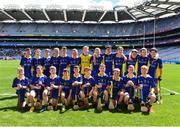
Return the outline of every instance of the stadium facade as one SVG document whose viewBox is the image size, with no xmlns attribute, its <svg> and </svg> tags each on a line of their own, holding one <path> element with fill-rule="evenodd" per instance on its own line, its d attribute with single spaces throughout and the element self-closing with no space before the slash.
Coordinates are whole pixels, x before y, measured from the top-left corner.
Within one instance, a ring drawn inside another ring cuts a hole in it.
<svg viewBox="0 0 180 127">
<path fill-rule="evenodd" d="M 67 10 L 58 5 L 50 5 L 45 8 L 42 8 L 38 5 L 28 5 L 24 7 L 26 8 L 21 8 L 17 5 L 8 5 L 0 9 L 0 47 L 41 47 L 68 46 L 81 46 L 85 45 L 94 46 L 103 46 L 109 44 L 116 46 L 125 46 L 129 47 L 140 46 L 144 45 L 149 46 L 155 45 L 157 46 L 167 44 L 165 45 L 171 44 L 169 45 L 179 44 L 180 40 L 180 0 L 151 0 L 143 3 L 143 4 L 130 8 L 123 6 L 115 6 L 112 10 L 108 10 L 101 6 L 92 6 L 87 9 L 84 9 L 80 6 L 69 6 Z"/>
</svg>

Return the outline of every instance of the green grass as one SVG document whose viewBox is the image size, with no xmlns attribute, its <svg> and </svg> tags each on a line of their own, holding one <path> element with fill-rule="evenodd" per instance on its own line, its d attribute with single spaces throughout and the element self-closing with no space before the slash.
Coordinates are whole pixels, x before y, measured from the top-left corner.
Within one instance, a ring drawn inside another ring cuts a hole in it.
<svg viewBox="0 0 180 127">
<path fill-rule="evenodd" d="M 79 111 L 75 112 L 70 109 L 63 114 L 59 114 L 59 111 L 50 111 L 43 113 L 30 113 L 28 112 L 22 113 L 16 110 L 17 96 L 4 96 L 0 95 L 0 126 L 7 126 L 11 125 L 15 126 L 20 125 L 26 126 L 28 125 L 41 126 L 45 126 L 49 125 L 54 126 L 60 125 L 73 126 L 78 126 L 82 125 L 87 126 L 87 125 L 96 126 L 166 126 L 180 126 L 180 96 L 178 95 L 170 96 L 168 91 L 163 89 L 163 94 L 167 94 L 163 96 L 163 104 L 161 105 L 154 104 L 153 107 L 154 112 L 148 115 L 144 115 L 140 112 L 126 113 L 112 113 L 108 111 L 105 111 L 99 114 L 94 112 L 94 109 L 90 109 L 90 112 L 84 111 Z M 11 84 L 13 79 L 16 75 L 16 71 L 19 63 L 19 61 L 0 61 L 0 94 L 8 93 L 11 94 L 15 93 L 15 90 L 11 88 Z M 180 65 L 169 64 L 164 65 L 162 86 L 169 89 L 180 93 L 180 77 L 179 75 Z"/>
</svg>

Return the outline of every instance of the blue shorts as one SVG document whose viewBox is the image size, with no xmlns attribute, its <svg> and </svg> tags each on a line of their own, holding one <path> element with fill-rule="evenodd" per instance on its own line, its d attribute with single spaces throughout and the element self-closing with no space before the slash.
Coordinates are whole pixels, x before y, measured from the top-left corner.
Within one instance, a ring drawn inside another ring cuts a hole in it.
<svg viewBox="0 0 180 127">
<path fill-rule="evenodd" d="M 78 96 L 80 92 L 80 87 L 78 86 L 74 87 L 72 87 L 72 100 L 76 100 L 75 99 L 76 94 Z"/>
<path fill-rule="evenodd" d="M 22 103 L 25 101 L 26 90 L 24 89 L 20 90 L 17 90 L 16 93 L 18 96 L 18 98 L 21 104 Z"/>
<path fill-rule="evenodd" d="M 141 101 L 146 102 L 147 99 L 149 95 L 149 93 L 145 93 L 141 92 Z"/>
<path fill-rule="evenodd" d="M 42 100 L 43 89 L 37 90 L 38 89 L 34 90 L 36 94 L 35 98 L 39 99 L 37 100 Z"/>
<path fill-rule="evenodd" d="M 90 92 L 92 88 L 90 87 L 85 87 L 83 91 L 84 91 L 85 97 L 88 97 L 89 96 L 89 92 Z"/>
<path fill-rule="evenodd" d="M 101 87 L 103 88 L 98 88 L 98 98 L 102 98 L 105 90 L 107 89 L 105 88 Z"/>
<path fill-rule="evenodd" d="M 65 93 L 65 98 L 67 99 L 69 95 L 70 91 L 70 89 L 64 88 L 62 89 L 62 93 Z"/>
<path fill-rule="evenodd" d="M 117 100 L 119 96 L 118 94 L 119 90 L 120 89 L 113 89 L 112 98 L 113 100 Z"/>
<path fill-rule="evenodd" d="M 58 89 L 52 89 L 51 94 L 51 98 L 58 99 Z"/>
</svg>

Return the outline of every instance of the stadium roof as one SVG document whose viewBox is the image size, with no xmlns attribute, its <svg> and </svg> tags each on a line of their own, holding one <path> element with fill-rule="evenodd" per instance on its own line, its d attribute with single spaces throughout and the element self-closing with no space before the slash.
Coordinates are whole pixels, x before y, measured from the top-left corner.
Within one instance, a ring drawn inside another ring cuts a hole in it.
<svg viewBox="0 0 180 127">
<path fill-rule="evenodd" d="M 85 9 L 81 6 L 73 5 L 69 6 L 66 8 L 64 8 L 60 5 L 49 5 L 45 8 L 43 8 L 39 5 L 27 5 L 23 8 L 22 8 L 18 5 L 7 5 L 2 8 L 0 8 L 0 22 L 50 22 L 59 23 L 57 22 L 66 23 L 113 23 L 134 22 L 148 20 L 156 18 L 161 18 L 180 14 L 180 0 L 149 0 L 140 5 L 130 8 L 126 6 L 115 6 L 114 8 L 106 10 L 103 6 L 90 6 L 86 9 Z"/>
</svg>

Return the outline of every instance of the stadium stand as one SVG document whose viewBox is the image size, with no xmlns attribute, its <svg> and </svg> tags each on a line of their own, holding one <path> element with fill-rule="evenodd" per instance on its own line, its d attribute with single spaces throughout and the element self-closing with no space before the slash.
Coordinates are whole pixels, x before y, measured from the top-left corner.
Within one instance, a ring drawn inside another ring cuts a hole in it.
<svg viewBox="0 0 180 127">
<path fill-rule="evenodd" d="M 37 48 L 41 48 L 43 49 L 47 47 L 51 48 L 55 47 L 68 46 L 68 48 L 78 47 L 79 48 L 85 45 L 96 47 L 101 47 L 109 44 L 113 46 L 113 47 L 122 46 L 126 49 L 130 49 L 134 47 L 139 48 L 143 46 L 150 48 L 154 46 L 158 47 L 161 57 L 165 60 L 180 60 L 179 51 L 179 46 L 175 46 L 180 44 L 180 4 L 178 0 L 148 0 L 142 4 L 130 8 L 126 6 L 116 6 L 111 9 L 107 9 L 102 6 L 89 6 L 86 10 L 80 6 L 69 6 L 65 9 L 60 5 L 49 5 L 45 8 L 43 8 L 39 5 L 26 5 L 24 9 L 17 5 L 7 5 L 0 9 L 0 56 L 8 56 L 18 58 L 25 47 Z M 14 46 L 17 50 L 13 50 Z"/>
</svg>

